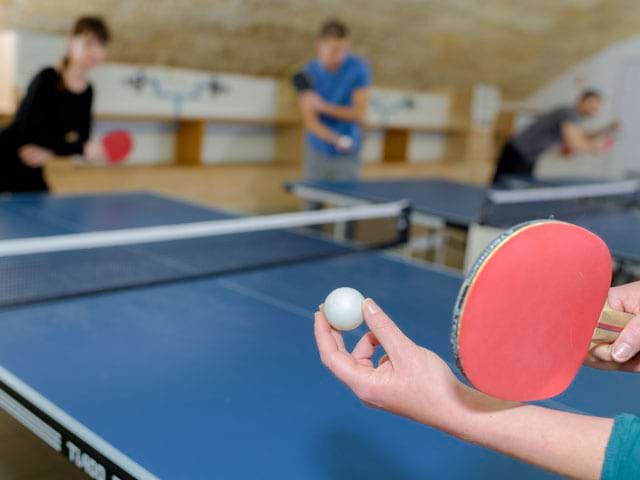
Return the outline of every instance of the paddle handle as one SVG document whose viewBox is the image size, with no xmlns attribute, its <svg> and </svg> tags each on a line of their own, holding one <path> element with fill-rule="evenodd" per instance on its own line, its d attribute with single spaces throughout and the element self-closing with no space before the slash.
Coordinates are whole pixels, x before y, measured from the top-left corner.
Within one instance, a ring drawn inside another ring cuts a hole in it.
<svg viewBox="0 0 640 480">
<path fill-rule="evenodd" d="M 615 310 L 611 307 L 607 301 L 604 307 L 593 335 L 590 350 L 596 346 L 603 343 L 613 343 L 617 338 L 619 334 L 627 324 L 635 315 Z"/>
</svg>

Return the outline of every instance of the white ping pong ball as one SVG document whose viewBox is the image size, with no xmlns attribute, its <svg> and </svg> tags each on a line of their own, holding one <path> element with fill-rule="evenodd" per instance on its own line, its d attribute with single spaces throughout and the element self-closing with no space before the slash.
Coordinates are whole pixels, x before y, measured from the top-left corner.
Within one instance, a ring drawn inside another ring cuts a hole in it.
<svg viewBox="0 0 640 480">
<path fill-rule="evenodd" d="M 324 303 L 323 309 L 325 316 L 331 325 L 336 329 L 344 331 L 348 330 L 352 330 L 360 326 L 363 321 L 362 309 L 362 305 L 365 299 L 363 295 L 358 291 L 349 287 L 342 287 L 334 290 L 328 295 Z"/>
<path fill-rule="evenodd" d="M 346 150 L 350 150 L 353 146 L 353 139 L 349 136 L 345 135 L 341 135 L 338 140 L 338 144 L 342 149 Z"/>
</svg>

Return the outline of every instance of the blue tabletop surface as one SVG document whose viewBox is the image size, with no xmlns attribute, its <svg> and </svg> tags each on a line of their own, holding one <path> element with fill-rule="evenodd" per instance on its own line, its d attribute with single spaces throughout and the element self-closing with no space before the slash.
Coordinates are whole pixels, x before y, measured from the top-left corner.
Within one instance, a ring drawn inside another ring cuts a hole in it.
<svg viewBox="0 0 640 480">
<path fill-rule="evenodd" d="M 554 201 L 494 206 L 486 201 L 487 188 L 476 185 L 439 179 L 398 179 L 396 180 L 366 180 L 354 182 L 338 181 L 306 181 L 293 184 L 373 202 L 384 202 L 407 199 L 415 211 L 440 217 L 453 226 L 466 227 L 475 222 L 503 228 L 507 228 L 522 222 L 538 219 L 553 218 L 578 224 L 591 230 L 603 238 L 614 255 L 626 260 L 640 261 L 640 213 L 637 208 L 612 204 L 589 201 Z M 593 179 L 568 179 L 563 183 L 576 184 L 595 181 Z M 539 184 L 546 186 L 555 186 L 563 184 L 558 180 L 551 179 Z"/>
<path fill-rule="evenodd" d="M 476 221 L 482 210 L 486 197 L 486 188 L 479 186 L 446 180 L 438 179 L 403 179 L 399 180 L 332 181 L 306 181 L 293 184 L 302 185 L 374 202 L 383 202 L 407 199 L 416 211 L 444 218 L 448 222 L 455 225 L 466 226 Z"/>
<path fill-rule="evenodd" d="M 203 279 L 0 310 L 0 365 L 148 471 L 161 478 L 405 479 L 506 478 L 533 479 L 554 477 L 535 468 L 392 415 L 366 408 L 320 364 L 313 336 L 312 313 L 331 289 L 349 284 L 376 299 L 410 337 L 451 361 L 449 338 L 451 313 L 461 280 L 457 275 L 420 266 L 377 252 L 366 252 Z M 76 230 L 155 224 L 217 217 L 217 212 L 155 196 L 137 195 L 48 199 L 34 218 L 65 218 L 56 226 Z M 585 370 L 565 394 L 548 405 L 600 415 L 611 415 L 637 408 L 640 398 L 634 376 Z M 45 234 L 46 227 L 18 221 L 14 229 L 2 229 L 3 237 Z M 304 249 L 319 239 L 281 231 L 284 237 L 295 237 L 297 248 Z M 112 210 L 106 206 L 129 199 L 129 207 Z M 362 330 L 346 334 L 347 343 L 353 344 Z M 265 240 L 260 234 L 255 234 L 256 245 Z"/>
</svg>

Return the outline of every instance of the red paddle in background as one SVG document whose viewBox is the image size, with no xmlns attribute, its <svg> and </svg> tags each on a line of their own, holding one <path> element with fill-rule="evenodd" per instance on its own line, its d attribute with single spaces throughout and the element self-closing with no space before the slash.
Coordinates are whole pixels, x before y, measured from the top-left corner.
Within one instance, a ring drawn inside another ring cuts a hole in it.
<svg viewBox="0 0 640 480">
<path fill-rule="evenodd" d="M 133 139 L 127 130 L 114 130 L 109 132 L 102 137 L 102 143 L 108 164 L 117 164 L 123 162 L 129 155 L 133 147 Z"/>
<path fill-rule="evenodd" d="M 612 343 L 633 315 L 612 310 L 606 302 L 612 275 L 611 257 L 608 248 L 598 236 L 579 226 L 557 221 L 537 221 L 519 225 L 504 233 L 493 242 L 480 257 L 462 286 L 454 312 L 452 344 L 457 364 L 463 374 L 478 389 L 492 396 L 513 401 L 531 401 L 549 398 L 561 393 L 570 385 L 590 349 L 602 343 Z"/>
</svg>

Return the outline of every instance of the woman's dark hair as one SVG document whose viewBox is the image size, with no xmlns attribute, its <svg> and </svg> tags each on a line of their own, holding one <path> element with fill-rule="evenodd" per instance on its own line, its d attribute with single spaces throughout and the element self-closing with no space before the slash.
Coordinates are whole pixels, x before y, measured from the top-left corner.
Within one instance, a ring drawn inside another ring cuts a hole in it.
<svg viewBox="0 0 640 480">
<path fill-rule="evenodd" d="M 94 36 L 97 40 L 106 45 L 109 41 L 110 37 L 110 33 L 108 27 L 101 17 L 93 16 L 85 16 L 77 19 L 71 31 L 71 36 L 84 35 L 84 34 Z"/>
<path fill-rule="evenodd" d="M 98 41 L 104 45 L 108 44 L 110 37 L 110 32 L 108 27 L 102 18 L 97 16 L 83 16 L 76 20 L 70 32 L 71 36 L 86 35 L 95 37 Z M 68 66 L 70 61 L 68 54 L 65 54 L 62 60 L 62 68 L 63 72 Z"/>
</svg>

